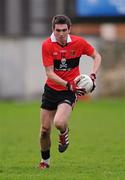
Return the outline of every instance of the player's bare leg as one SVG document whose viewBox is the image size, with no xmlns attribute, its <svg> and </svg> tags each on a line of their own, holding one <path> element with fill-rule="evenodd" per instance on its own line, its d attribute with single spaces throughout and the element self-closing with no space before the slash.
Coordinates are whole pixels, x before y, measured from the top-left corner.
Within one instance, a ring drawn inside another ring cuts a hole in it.
<svg viewBox="0 0 125 180">
<path fill-rule="evenodd" d="M 41 122 L 40 133 L 40 139 L 41 155 L 42 159 L 39 165 L 39 168 L 42 169 L 47 168 L 49 167 L 50 155 L 51 140 L 50 135 L 51 131 L 51 127 L 53 119 L 54 119 L 55 111 L 41 110 L 40 115 Z"/>
<path fill-rule="evenodd" d="M 59 152 L 64 152 L 67 148 L 69 144 L 68 133 L 69 129 L 68 131 L 68 122 L 70 114 L 71 114 L 72 108 L 69 104 L 65 103 L 61 104 L 60 104 L 57 109 L 57 111 L 54 118 L 54 123 L 56 128 L 60 131 L 59 138 L 59 144 L 58 148 Z"/>
</svg>

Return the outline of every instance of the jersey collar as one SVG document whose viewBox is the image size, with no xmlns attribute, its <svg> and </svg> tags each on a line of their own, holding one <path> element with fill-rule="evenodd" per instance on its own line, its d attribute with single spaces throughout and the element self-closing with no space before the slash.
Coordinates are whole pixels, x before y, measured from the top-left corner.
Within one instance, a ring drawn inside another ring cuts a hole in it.
<svg viewBox="0 0 125 180">
<path fill-rule="evenodd" d="M 52 33 L 50 37 L 52 42 L 57 42 L 56 38 L 55 37 L 54 33 Z M 70 35 L 68 33 L 67 42 L 68 43 L 70 43 L 72 41 Z"/>
</svg>

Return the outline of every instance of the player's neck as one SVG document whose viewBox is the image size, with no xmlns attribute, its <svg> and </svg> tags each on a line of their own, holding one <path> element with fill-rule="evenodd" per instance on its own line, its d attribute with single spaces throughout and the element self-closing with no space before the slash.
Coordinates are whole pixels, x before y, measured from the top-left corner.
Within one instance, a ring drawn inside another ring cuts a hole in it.
<svg viewBox="0 0 125 180">
<path fill-rule="evenodd" d="M 66 46 L 67 45 L 67 41 L 63 42 L 61 42 L 57 41 L 57 43 L 61 46 Z"/>
</svg>

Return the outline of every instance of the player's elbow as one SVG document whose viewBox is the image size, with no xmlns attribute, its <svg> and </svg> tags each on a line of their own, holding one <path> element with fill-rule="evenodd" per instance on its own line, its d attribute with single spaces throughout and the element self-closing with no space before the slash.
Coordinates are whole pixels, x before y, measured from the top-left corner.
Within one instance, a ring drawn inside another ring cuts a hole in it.
<svg viewBox="0 0 125 180">
<path fill-rule="evenodd" d="M 101 59 L 102 59 L 100 54 L 98 52 L 97 54 L 97 59 L 99 63 L 101 63 Z"/>
<path fill-rule="evenodd" d="M 51 74 L 51 72 L 46 72 L 46 75 L 49 79 L 52 75 Z"/>
<path fill-rule="evenodd" d="M 96 53 L 93 57 L 93 58 L 99 65 L 101 63 L 101 59 L 102 59 L 100 54 L 97 52 Z"/>
<path fill-rule="evenodd" d="M 49 71 L 48 72 L 47 70 L 46 75 L 49 79 L 52 79 L 53 77 L 53 72 Z"/>
<path fill-rule="evenodd" d="M 96 61 L 101 62 L 101 57 L 100 53 L 95 50 L 92 56 L 92 58 Z"/>
</svg>

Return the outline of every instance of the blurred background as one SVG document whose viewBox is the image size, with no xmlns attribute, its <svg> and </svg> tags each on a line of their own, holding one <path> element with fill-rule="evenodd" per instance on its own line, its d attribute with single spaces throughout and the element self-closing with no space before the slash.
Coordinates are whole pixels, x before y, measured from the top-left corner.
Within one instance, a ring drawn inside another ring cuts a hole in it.
<svg viewBox="0 0 125 180">
<path fill-rule="evenodd" d="M 53 16 L 57 14 L 65 14 L 71 18 L 73 24 L 72 27 L 72 34 L 78 35 L 85 38 L 87 40 L 99 51 L 102 56 L 102 65 L 97 80 L 97 89 L 93 96 L 96 97 L 121 97 L 125 96 L 125 0 L 51 0 L 0 0 L 0 99 L 3 100 L 35 99 L 41 96 L 43 90 L 43 86 L 46 78 L 41 59 L 41 44 L 45 38 L 51 35 L 51 21 Z M 91 70 L 92 61 L 89 57 L 84 57 L 84 61 L 81 60 L 81 72 L 89 74 Z"/>
</svg>

